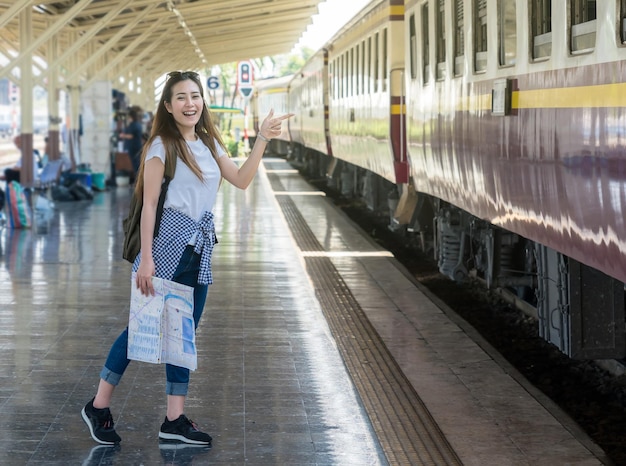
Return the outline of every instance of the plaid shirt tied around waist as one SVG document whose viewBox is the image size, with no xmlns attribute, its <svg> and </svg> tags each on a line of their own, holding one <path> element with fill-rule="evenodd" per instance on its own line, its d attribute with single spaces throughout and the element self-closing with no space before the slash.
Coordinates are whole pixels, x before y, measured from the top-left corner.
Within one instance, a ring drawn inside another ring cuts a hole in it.
<svg viewBox="0 0 626 466">
<path fill-rule="evenodd" d="M 212 284 L 211 258 L 214 246 L 217 242 L 214 223 L 214 216 L 212 212 L 205 212 L 199 222 L 197 222 L 182 212 L 172 209 L 164 209 L 160 224 L 158 236 L 154 238 L 152 250 L 155 264 L 155 276 L 168 280 L 172 279 L 185 249 L 192 237 L 196 235 L 194 251 L 201 256 L 198 284 Z M 141 252 L 135 260 L 132 270 L 137 271 L 141 258 Z"/>
</svg>

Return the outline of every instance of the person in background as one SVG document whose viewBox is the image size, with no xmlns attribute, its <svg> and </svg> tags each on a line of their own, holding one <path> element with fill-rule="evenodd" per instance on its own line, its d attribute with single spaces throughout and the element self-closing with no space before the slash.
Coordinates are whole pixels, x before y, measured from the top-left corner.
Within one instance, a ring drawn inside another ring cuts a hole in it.
<svg viewBox="0 0 626 466">
<path fill-rule="evenodd" d="M 141 108 L 136 106 L 132 106 L 129 111 L 130 124 L 118 135 L 124 142 L 125 151 L 128 153 L 133 167 L 135 178 L 138 173 L 140 164 L 141 152 L 143 144 L 143 131 L 142 124 L 143 112 Z"/>
<path fill-rule="evenodd" d="M 216 241 L 213 208 L 222 178 L 240 189 L 246 189 L 254 178 L 267 144 L 272 138 L 280 135 L 282 122 L 292 114 L 274 117 L 272 110 L 261 124 L 257 139 L 246 161 L 240 167 L 228 156 L 218 130 L 212 121 L 203 93 L 203 85 L 197 72 L 169 72 L 155 116 L 152 132 L 142 152 L 142 159 L 135 187 L 135 195 L 144 198 L 140 224 L 141 238 L 141 250 L 134 261 L 132 269 L 136 274 L 135 283 L 143 295 L 154 295 L 153 276 L 194 287 L 193 319 L 197 329 L 204 308 L 209 286 L 212 282 L 211 257 Z M 82 409 L 81 414 L 94 440 L 102 444 L 116 444 L 122 440 L 115 430 L 110 405 L 114 389 L 119 383 L 130 361 L 127 357 L 128 326 L 113 343 L 101 373 L 96 395 Z M 185 415 L 184 408 L 190 377 L 190 369 L 166 364 L 166 414 L 158 435 L 160 439 L 198 445 L 210 445 L 213 440 Z M 154 237 L 158 201 L 165 170 L 165 164 L 176 164 L 175 175 L 169 185 L 158 232 Z"/>
<path fill-rule="evenodd" d="M 20 182 L 21 176 L 21 171 L 22 157 L 20 157 L 14 166 L 5 169 L 3 174 L 0 174 L 0 180 L 4 180 L 8 183 L 12 181 Z M 40 165 L 39 154 L 38 150 L 34 149 L 33 152 L 33 171 L 34 169 L 33 177 L 34 181 L 38 179 Z M 21 153 L 21 135 L 16 135 L 13 140 L 14 144 Z"/>
</svg>

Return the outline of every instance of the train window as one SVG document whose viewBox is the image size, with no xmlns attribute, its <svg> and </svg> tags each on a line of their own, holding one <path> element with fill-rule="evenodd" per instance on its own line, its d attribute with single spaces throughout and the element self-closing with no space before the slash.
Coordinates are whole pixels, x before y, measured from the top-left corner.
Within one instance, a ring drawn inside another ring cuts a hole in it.
<svg viewBox="0 0 626 466">
<path fill-rule="evenodd" d="M 571 19 L 571 52 L 587 51 L 595 47 L 596 31 L 596 0 L 572 0 L 570 7 Z"/>
<path fill-rule="evenodd" d="M 626 43 L 626 0 L 621 0 L 620 18 L 620 22 L 621 38 L 622 43 Z"/>
<path fill-rule="evenodd" d="M 340 95 L 339 94 L 339 60 L 337 57 L 334 61 L 333 73 L 332 77 L 334 84 L 334 90 L 335 98 L 338 99 Z"/>
<path fill-rule="evenodd" d="M 454 72 L 455 76 L 459 76 L 463 74 L 464 68 L 464 50 L 465 46 L 464 29 L 464 0 L 454 0 L 454 57 L 455 55 Z"/>
<path fill-rule="evenodd" d="M 350 80 L 349 82 L 350 74 L 350 73 L 349 50 L 348 52 L 347 50 L 344 55 L 344 64 L 345 62 L 344 69 L 343 77 L 344 85 L 344 97 L 349 97 L 350 95 Z"/>
<path fill-rule="evenodd" d="M 383 92 L 387 91 L 388 85 L 388 32 L 386 28 L 383 31 L 383 42 L 382 49 L 383 53 L 382 62 L 382 90 Z"/>
<path fill-rule="evenodd" d="M 366 92 L 365 86 L 366 68 L 365 63 L 366 65 L 366 44 L 365 40 L 363 40 L 361 46 L 361 74 L 360 72 L 361 80 L 361 89 L 363 94 L 367 93 Z"/>
<path fill-rule="evenodd" d="M 345 59 L 344 78 L 344 86 L 345 84 L 344 94 L 345 98 L 350 96 L 350 62 L 349 51 L 346 51 L 344 55 Z"/>
<path fill-rule="evenodd" d="M 551 0 L 531 0 L 531 24 L 532 46 L 532 58 L 537 59 L 551 56 L 552 46 Z"/>
<path fill-rule="evenodd" d="M 360 69 L 360 61 L 361 63 L 360 56 L 360 44 L 356 44 L 355 59 L 355 93 L 356 95 L 360 95 L 361 91 L 360 82 L 360 74 L 361 76 Z"/>
<path fill-rule="evenodd" d="M 340 74 L 340 67 L 339 60 L 335 59 L 334 73 L 333 76 L 335 91 L 335 98 L 339 100 L 340 94 L 340 82 L 339 78 Z"/>
<path fill-rule="evenodd" d="M 437 79 L 441 79 L 445 78 L 446 64 L 446 44 L 445 37 L 446 39 L 445 16 L 445 0 L 438 0 L 436 11 L 436 44 L 437 66 Z"/>
<path fill-rule="evenodd" d="M 415 79 L 417 76 L 416 49 L 417 45 L 416 40 L 417 40 L 416 35 L 415 19 L 415 15 L 411 15 L 409 22 L 409 51 L 410 55 L 409 58 L 410 73 L 411 79 Z"/>
<path fill-rule="evenodd" d="M 341 81 L 343 84 L 343 89 L 341 92 L 342 97 L 348 97 L 350 94 L 350 87 L 348 84 L 348 52 L 346 52 L 342 55 L 343 59 L 341 64 L 342 66 Z"/>
<path fill-rule="evenodd" d="M 517 41 L 516 20 L 516 0 L 499 0 L 497 4 L 498 10 L 498 25 L 499 47 L 499 62 L 500 66 L 513 66 L 516 62 Z"/>
<path fill-rule="evenodd" d="M 354 81 L 352 85 L 354 88 L 354 95 L 359 95 L 359 45 L 357 44 L 356 48 L 352 49 L 354 50 L 354 68 L 351 69 L 354 73 Z"/>
<path fill-rule="evenodd" d="M 333 80 L 334 95 L 335 99 L 339 99 L 339 85 L 338 81 L 339 69 L 339 60 L 334 58 L 333 62 L 334 66 L 333 67 L 332 82 Z"/>
<path fill-rule="evenodd" d="M 352 90 L 351 95 L 357 95 L 358 91 L 357 90 L 356 82 L 357 70 L 357 59 L 358 55 L 354 47 L 350 50 L 351 64 L 351 78 L 350 76 L 351 86 Z"/>
<path fill-rule="evenodd" d="M 428 83 L 430 78 L 430 55 L 429 51 L 430 49 L 429 32 L 428 9 L 428 4 L 426 3 L 422 6 L 421 13 L 422 35 L 422 43 L 423 65 L 423 79 L 424 83 Z"/>
<path fill-rule="evenodd" d="M 329 77 L 330 95 L 332 98 L 336 98 L 335 87 L 334 70 L 334 66 L 335 62 L 334 61 L 330 63 L 329 63 L 328 67 Z"/>
<path fill-rule="evenodd" d="M 374 53 L 374 92 L 378 92 L 379 88 L 379 50 L 379 33 L 376 33 L 374 37 L 374 44 L 375 48 Z"/>
<path fill-rule="evenodd" d="M 335 95 L 336 99 L 339 99 L 340 95 L 340 63 L 339 59 L 335 59 L 335 63 L 333 79 L 335 83 Z"/>
<path fill-rule="evenodd" d="M 349 51 L 344 52 L 344 64 L 345 62 L 344 69 L 343 77 L 344 87 L 344 97 L 348 97 L 350 94 L 349 71 L 350 66 L 349 65 Z"/>
<path fill-rule="evenodd" d="M 372 38 L 371 36 L 367 38 L 367 93 L 372 92 Z"/>
<path fill-rule="evenodd" d="M 480 72 L 484 71 L 487 66 L 487 52 L 488 48 L 487 43 L 487 0 L 474 0 L 474 13 L 473 17 L 474 31 L 474 67 L 475 71 Z"/>
<path fill-rule="evenodd" d="M 339 90 L 340 98 L 346 97 L 345 96 L 345 54 L 342 54 L 340 58 L 340 64 L 339 77 L 338 75 L 340 88 Z"/>
<path fill-rule="evenodd" d="M 367 76 L 367 93 L 369 94 L 372 90 L 372 73 L 371 69 L 372 65 L 372 36 L 368 37 L 368 56 L 367 67 L 368 71 Z"/>
<path fill-rule="evenodd" d="M 354 63 L 354 48 L 351 48 L 349 52 L 349 64 L 348 81 L 349 89 L 348 94 L 351 96 L 355 95 L 354 80 L 354 68 L 355 70 Z"/>
</svg>

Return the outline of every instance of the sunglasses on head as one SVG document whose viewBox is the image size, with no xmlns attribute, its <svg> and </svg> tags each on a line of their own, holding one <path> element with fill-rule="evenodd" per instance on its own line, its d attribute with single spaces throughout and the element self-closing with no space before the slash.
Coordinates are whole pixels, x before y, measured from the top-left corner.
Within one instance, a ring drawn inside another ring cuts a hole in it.
<svg viewBox="0 0 626 466">
<path fill-rule="evenodd" d="M 199 74 L 193 71 L 174 71 L 167 73 L 168 80 L 169 78 L 192 79 L 199 79 Z"/>
</svg>

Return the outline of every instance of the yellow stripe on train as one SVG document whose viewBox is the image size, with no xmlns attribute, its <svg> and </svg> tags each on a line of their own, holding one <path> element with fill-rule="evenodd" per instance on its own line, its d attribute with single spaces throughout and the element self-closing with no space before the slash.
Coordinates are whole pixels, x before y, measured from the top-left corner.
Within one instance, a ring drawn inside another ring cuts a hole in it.
<svg viewBox="0 0 626 466">
<path fill-rule="evenodd" d="M 582 108 L 605 107 L 626 107 L 626 83 L 616 83 L 612 84 L 589 86 L 584 86 L 568 88 L 546 89 L 522 91 L 512 92 L 512 108 Z"/>
<path fill-rule="evenodd" d="M 391 107 L 391 114 L 395 114 L 397 115 L 402 114 L 406 114 L 406 104 L 392 104 Z"/>
<path fill-rule="evenodd" d="M 556 88 L 513 91 L 511 98 L 511 108 L 516 109 L 567 108 L 603 108 L 626 107 L 626 83 L 615 83 L 611 84 L 588 86 L 582 86 L 567 88 Z M 463 98 L 456 106 L 458 111 L 475 111 L 480 110 L 487 111 L 491 109 L 491 94 L 482 94 Z"/>
<path fill-rule="evenodd" d="M 389 11 L 389 16 L 403 16 L 405 12 L 405 8 L 404 5 L 393 5 L 395 6 L 390 6 Z"/>
</svg>

